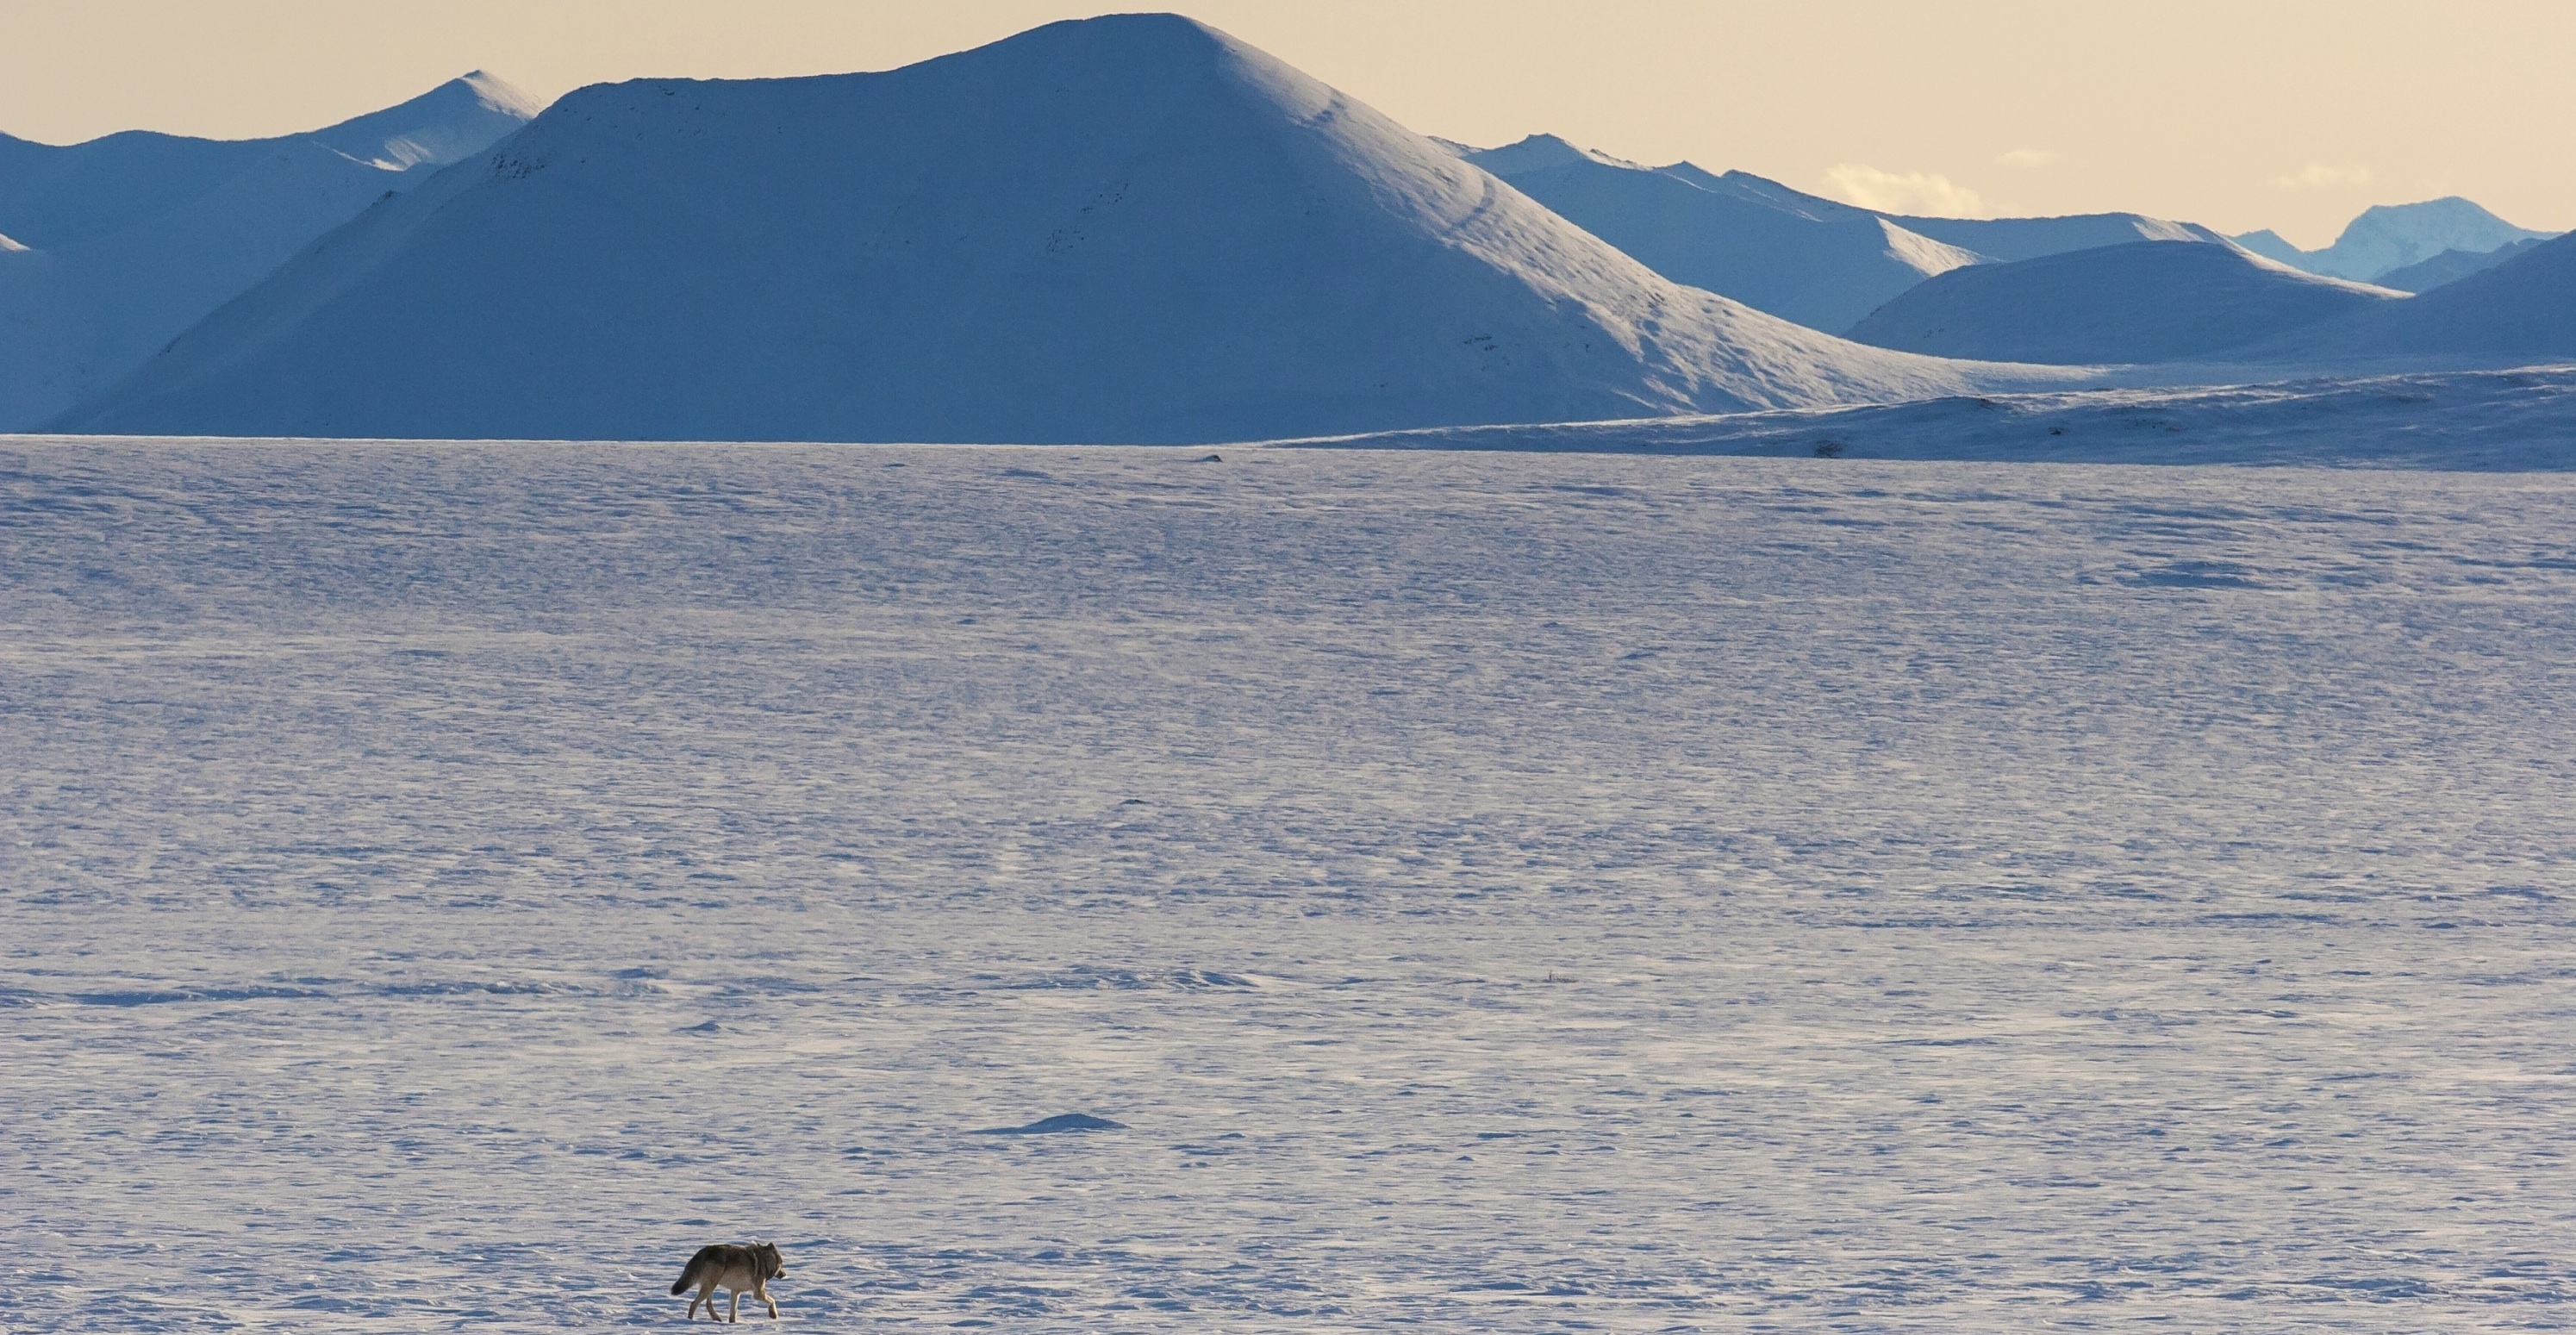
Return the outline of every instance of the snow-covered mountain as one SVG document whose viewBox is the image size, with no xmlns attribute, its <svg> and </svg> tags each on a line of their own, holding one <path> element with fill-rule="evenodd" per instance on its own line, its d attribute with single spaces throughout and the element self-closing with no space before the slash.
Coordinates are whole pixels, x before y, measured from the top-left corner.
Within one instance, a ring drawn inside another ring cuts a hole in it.
<svg viewBox="0 0 2576 1335">
<path fill-rule="evenodd" d="M 132 378 L 61 419 L 73 431 L 253 435 L 1179 442 L 1469 422 L 1591 419 L 1739 407 L 1891 400 L 2050 373 L 1975 367 L 1857 346 L 1666 280 L 1443 148 L 1227 35 L 1172 15 L 1131 15 L 1053 24 L 983 48 L 880 74 L 730 82 L 639 81 L 576 91 L 500 146 L 368 211 L 185 335 Z"/>
<path fill-rule="evenodd" d="M 1968 219 L 1873 213 L 1853 206 L 1796 190 L 1772 180 L 1737 170 L 1715 175 L 1686 162 L 1663 169 L 1708 187 L 1820 215 L 1855 214 L 1884 218 L 1907 232 L 1999 262 L 2145 240 L 2221 241 L 2222 237 L 2207 228 L 2133 213 L 2109 213 L 2044 217 Z"/>
<path fill-rule="evenodd" d="M 1980 261 L 1981 256 L 1907 231 L 1863 210 L 1785 191 L 1775 197 L 1684 164 L 1657 170 L 1576 147 L 1554 136 L 1537 135 L 1503 148 L 1471 152 L 1468 157 L 1557 213 L 1676 282 L 1703 288 L 1812 328 L 1837 332 L 1928 276 Z"/>
<path fill-rule="evenodd" d="M 2480 255 L 2521 240 L 2544 240 L 2556 234 L 2514 226 L 2470 200 L 2455 196 L 2409 204 L 2373 206 L 2354 218 L 2331 246 L 2315 251 L 2301 250 L 2268 229 L 2233 238 L 2253 252 L 2318 274 L 2374 282 L 2396 270 L 2457 250 Z"/>
<path fill-rule="evenodd" d="M 2142 241 L 1954 271 L 1926 282 L 1881 307 L 1850 332 L 1857 341 L 1940 356 L 2068 364 L 2147 363 L 2188 360 L 2406 298 L 2401 293 L 2300 271 L 2229 245 Z"/>
<path fill-rule="evenodd" d="M 2329 364 L 2372 358 L 2422 359 L 2490 364 L 2511 364 L 2576 359 L 2576 233 L 2530 246 L 2509 260 L 2406 300 L 2291 333 L 2260 345 L 2261 355 L 2277 360 Z"/>
<path fill-rule="evenodd" d="M 1554 135 L 1535 135 L 1511 145 L 1463 155 L 1674 281 L 1702 287 L 1815 328 L 1840 332 L 1923 279 L 1988 260 L 2013 260 L 2143 240 L 2219 241 L 2207 228 L 2125 213 L 2048 218 L 1954 219 L 1885 215 L 1803 192 L 1747 172 L 1712 173 L 1687 161 L 1656 169 L 1576 146 Z"/>
<path fill-rule="evenodd" d="M 2221 242 L 2224 238 L 2206 227 L 2133 213 L 2118 212 L 2050 217 L 1981 219 L 1956 219 L 1893 215 L 1891 220 L 1909 230 L 2007 262 L 2075 251 L 2148 241 Z"/>
<path fill-rule="evenodd" d="M 27 428 L 125 375 L 181 331 L 390 190 L 402 190 L 515 130 L 538 110 L 532 100 L 478 71 L 397 106 L 307 134 L 248 141 L 217 141 L 133 131 L 64 147 L 0 136 L 0 230 L 25 248 L 0 263 L 0 430 Z"/>
<path fill-rule="evenodd" d="M 2492 267 L 2542 243 L 2541 239 L 2526 238 L 2489 251 L 2447 250 L 2433 257 L 2382 274 L 2375 280 L 2377 285 L 2407 292 L 2422 293 Z"/>
</svg>

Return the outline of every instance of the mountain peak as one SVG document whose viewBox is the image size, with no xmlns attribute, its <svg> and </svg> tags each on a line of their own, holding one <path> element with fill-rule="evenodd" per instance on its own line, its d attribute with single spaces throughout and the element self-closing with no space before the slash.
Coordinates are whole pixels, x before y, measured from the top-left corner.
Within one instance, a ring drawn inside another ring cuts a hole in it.
<svg viewBox="0 0 2576 1335">
<path fill-rule="evenodd" d="M 2233 238 L 2245 248 L 2311 272 L 2368 282 L 2452 250 L 2484 255 L 2521 240 L 2546 240 L 2555 234 L 2517 227 L 2465 197 L 2449 196 L 2415 203 L 2370 206 L 2348 223 L 2332 246 L 2313 251 L 2299 251 L 2269 231 L 2247 234 Z"/>
<path fill-rule="evenodd" d="M 75 415 L 88 429 L 414 437 L 1205 442 L 1498 421 L 1561 421 L 1915 397 L 2061 377 L 2035 368 L 1968 367 L 1855 346 L 1668 280 L 1431 142 L 1255 48 L 1188 20 L 1148 14 L 1063 23 L 893 71 L 786 79 L 637 81 L 587 87 L 556 104 L 498 151 L 443 172 L 312 246 Z"/>
<path fill-rule="evenodd" d="M 306 136 L 352 159 L 396 172 L 423 165 L 440 166 L 470 156 L 522 126 L 542 110 L 542 103 L 495 76 L 476 69 L 404 102 L 318 130 Z"/>
<path fill-rule="evenodd" d="M 460 85 L 474 93 L 486 108 L 515 116 L 523 120 L 532 119 L 544 109 L 544 103 L 498 77 L 479 68 L 460 76 L 432 94 Z"/>
<path fill-rule="evenodd" d="M 1643 165 L 1596 151 L 1582 148 L 1552 134 L 1538 133 L 1506 146 L 1467 153 L 1466 158 L 1496 176 L 1506 176 L 1557 167 L 1579 162 L 1589 162 L 1629 170 L 1647 170 Z"/>
</svg>

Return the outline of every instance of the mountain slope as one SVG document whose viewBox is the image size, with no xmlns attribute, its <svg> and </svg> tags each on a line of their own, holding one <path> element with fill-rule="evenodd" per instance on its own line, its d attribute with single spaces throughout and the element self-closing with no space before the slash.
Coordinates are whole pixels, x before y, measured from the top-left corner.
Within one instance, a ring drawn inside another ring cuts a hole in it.
<svg viewBox="0 0 2576 1335">
<path fill-rule="evenodd" d="M 2380 275 L 2377 285 L 2419 294 L 2493 267 L 2542 242 L 2536 239 L 2524 239 L 2484 252 L 2454 249 Z"/>
<path fill-rule="evenodd" d="M 1974 254 L 1912 234 L 1864 211 L 1837 205 L 1821 208 L 1735 190 L 1695 168 L 1654 170 L 1582 150 L 1552 136 L 1534 136 L 1517 144 L 1466 155 L 1534 199 L 1677 283 L 1703 288 L 1812 328 L 1838 332 L 1925 277 L 1980 260 Z"/>
<path fill-rule="evenodd" d="M 508 86 L 478 72 L 392 108 L 305 135 L 250 141 L 213 141 L 137 132 L 61 147 L 0 137 L 0 229 L 47 259 L 0 268 L 0 431 L 30 426 L 126 374 L 184 329 L 389 191 L 403 189 L 524 124 L 532 105 Z"/>
<path fill-rule="evenodd" d="M 2554 234 L 2514 226 L 2468 199 L 2455 196 L 2409 204 L 2372 206 L 2353 219 L 2330 247 L 2314 251 L 2299 250 L 2269 230 L 2235 238 L 2249 249 L 2293 266 L 2324 275 L 2374 282 L 2392 272 L 2453 250 L 2484 254 L 2521 240 L 2546 240 Z"/>
<path fill-rule="evenodd" d="M 2188 240 L 2212 242 L 2222 239 L 2206 228 L 2132 213 L 2113 213 L 2030 218 L 1967 219 L 1881 214 L 1800 191 L 1744 171 L 1711 174 L 1689 163 L 1662 169 L 1712 189 L 1824 217 L 1852 215 L 1884 218 L 1910 233 L 1993 260 L 2009 261 L 2143 240 Z"/>
<path fill-rule="evenodd" d="M 1428 140 L 1225 35 L 1175 16 L 1136 15 L 1054 24 L 984 48 L 881 74 L 734 82 L 644 81 L 579 90 L 494 151 L 372 209 L 184 336 L 127 382 L 64 418 L 69 429 L 100 432 L 451 437 L 1197 441 L 1456 422 L 1598 418 L 1730 407 L 1895 399 L 2017 375 L 1858 347 L 1664 280 Z"/>
<path fill-rule="evenodd" d="M 2305 273 L 2226 245 L 2144 241 L 1957 271 L 1924 283 L 1887 304 L 1851 330 L 1855 340 L 1931 355 L 2065 364 L 2150 363 L 2187 360 L 2403 299 L 2398 293 Z"/>
<path fill-rule="evenodd" d="M 2293 332 L 2261 346 L 2262 355 L 2286 361 L 2324 362 L 2365 357 L 2435 358 L 2495 363 L 2529 363 L 2576 358 L 2576 233 L 2533 245 L 2500 264 L 2384 308 L 2363 311 L 2350 318 Z"/>
<path fill-rule="evenodd" d="M 423 164 L 441 166 L 473 154 L 515 131 L 542 112 L 544 104 L 491 75 L 478 69 L 405 103 L 356 118 L 305 136 L 354 159 L 397 171 Z"/>
<path fill-rule="evenodd" d="M 1572 145 L 1554 136 L 1535 135 L 1511 146 L 1462 154 L 1672 280 L 1705 288 L 1814 328 L 1842 331 L 1926 278 L 1988 260 L 2015 260 L 2145 240 L 2217 242 L 2219 236 L 2205 228 L 2126 213 L 2047 218 L 1951 219 L 1885 215 L 1809 194 L 1743 171 L 1712 173 L 1687 162 L 1652 169 Z"/>
<path fill-rule="evenodd" d="M 1891 220 L 1911 231 L 2006 262 L 2110 246 L 2148 242 L 2221 242 L 2222 236 L 2197 224 L 2176 222 L 2132 213 L 2104 213 L 2034 218 L 1952 219 L 1894 215 Z"/>
</svg>

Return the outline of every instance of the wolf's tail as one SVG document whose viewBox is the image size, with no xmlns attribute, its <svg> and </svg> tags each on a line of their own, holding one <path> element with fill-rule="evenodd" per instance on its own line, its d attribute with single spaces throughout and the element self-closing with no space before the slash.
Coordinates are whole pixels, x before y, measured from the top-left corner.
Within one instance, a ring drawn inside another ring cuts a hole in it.
<svg viewBox="0 0 2576 1335">
<path fill-rule="evenodd" d="M 699 1268 L 698 1260 L 693 1258 L 684 1271 L 681 1277 L 671 1286 L 670 1293 L 675 1296 L 686 1291 Z"/>
</svg>

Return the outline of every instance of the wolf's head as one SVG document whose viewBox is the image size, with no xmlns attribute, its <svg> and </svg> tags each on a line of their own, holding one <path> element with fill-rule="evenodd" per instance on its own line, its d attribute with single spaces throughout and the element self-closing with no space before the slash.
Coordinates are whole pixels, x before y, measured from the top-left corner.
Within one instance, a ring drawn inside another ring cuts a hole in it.
<svg viewBox="0 0 2576 1335">
<path fill-rule="evenodd" d="M 786 1275 L 782 1252 L 774 1243 L 763 1242 L 756 1245 L 755 1252 L 764 1278 L 775 1278 Z"/>
</svg>

